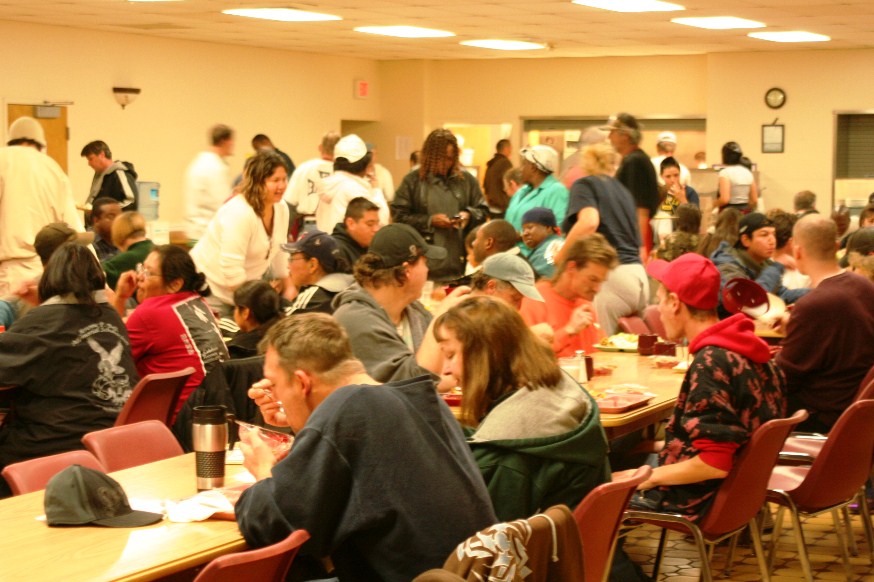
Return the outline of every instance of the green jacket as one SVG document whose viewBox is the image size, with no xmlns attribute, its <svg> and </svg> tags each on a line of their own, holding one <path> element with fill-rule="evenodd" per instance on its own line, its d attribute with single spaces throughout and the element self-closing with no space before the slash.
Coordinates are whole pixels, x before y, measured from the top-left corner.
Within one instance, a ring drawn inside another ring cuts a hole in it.
<svg viewBox="0 0 874 582">
<path fill-rule="evenodd" d="M 565 374 L 561 383 L 554 388 L 520 389 L 499 400 L 469 437 L 468 442 L 485 481 L 499 521 L 508 521 L 530 516 L 555 504 L 564 504 L 573 509 L 590 490 L 602 483 L 610 481 L 610 469 L 607 457 L 608 447 L 595 400 L 576 382 Z"/>
</svg>

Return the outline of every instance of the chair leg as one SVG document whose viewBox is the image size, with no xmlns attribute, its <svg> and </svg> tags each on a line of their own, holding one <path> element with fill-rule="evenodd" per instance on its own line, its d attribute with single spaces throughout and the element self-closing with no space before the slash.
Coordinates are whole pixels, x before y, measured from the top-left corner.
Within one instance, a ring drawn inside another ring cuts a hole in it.
<svg viewBox="0 0 874 582">
<path fill-rule="evenodd" d="M 759 532 L 757 520 L 753 517 L 750 521 L 748 526 L 751 534 L 754 552 L 757 558 L 763 582 L 770 582 L 770 571 L 765 559 L 765 555 L 760 532 Z M 735 535 L 732 542 L 732 550 L 737 538 Z"/>
<path fill-rule="evenodd" d="M 662 528 L 661 535 L 660 534 L 659 544 L 651 576 L 654 582 L 658 581 L 660 573 L 660 567 L 668 531 L 666 528 Z"/>
<path fill-rule="evenodd" d="M 859 515 L 862 522 L 871 561 L 872 565 L 874 565 L 874 528 L 872 525 L 869 505 L 867 501 L 867 496 L 864 486 L 859 494 L 859 503 L 860 513 Z"/>
<path fill-rule="evenodd" d="M 771 536 L 771 545 L 767 560 L 769 574 L 773 569 L 774 562 L 778 544 L 781 533 L 785 508 L 779 505 L 774 518 L 774 524 Z"/>
<path fill-rule="evenodd" d="M 741 532 L 737 532 L 736 534 L 731 537 L 728 552 L 724 569 L 724 576 L 730 576 L 733 568 L 734 557 L 738 539 Z"/>
<path fill-rule="evenodd" d="M 690 530 L 695 540 L 698 549 L 701 562 L 700 569 L 700 582 L 713 582 L 710 566 L 708 548 L 701 532 L 697 527 L 691 527 Z"/>
<path fill-rule="evenodd" d="M 792 504 L 788 507 L 792 521 L 799 553 L 799 557 L 805 577 L 808 582 L 814 582 L 812 572 L 812 568 L 810 563 L 803 532 L 801 521 L 797 509 L 790 499 L 788 503 Z"/>
<path fill-rule="evenodd" d="M 848 581 L 853 579 L 852 567 L 849 560 L 848 542 L 845 538 L 841 522 L 840 513 L 837 509 L 832 509 L 830 513 L 831 513 L 842 554 L 843 561 Z"/>
<path fill-rule="evenodd" d="M 858 555 L 858 547 L 856 542 L 850 514 L 848 506 L 845 506 L 840 510 L 843 517 L 843 524 L 845 525 L 849 551 L 854 557 Z"/>
</svg>

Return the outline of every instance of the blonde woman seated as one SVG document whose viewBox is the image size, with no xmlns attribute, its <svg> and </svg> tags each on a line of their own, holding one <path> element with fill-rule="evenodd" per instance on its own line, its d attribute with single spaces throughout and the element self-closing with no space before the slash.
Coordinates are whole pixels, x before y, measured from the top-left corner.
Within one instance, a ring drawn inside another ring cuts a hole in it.
<svg viewBox="0 0 874 582">
<path fill-rule="evenodd" d="M 154 246 L 153 242 L 146 237 L 146 221 L 140 213 L 133 211 L 129 211 L 121 214 L 114 220 L 111 228 L 112 242 L 121 252 L 102 262 L 101 265 L 106 275 L 106 283 L 111 289 L 115 289 L 121 274 L 135 269 L 137 264 L 143 263 Z"/>
<path fill-rule="evenodd" d="M 552 351 L 535 338 L 517 312 L 503 301 L 490 297 L 471 297 L 463 300 L 435 320 L 434 333 L 444 355 L 444 374 L 451 374 L 463 388 L 462 423 L 468 427 L 468 442 L 485 481 L 499 520 L 506 521 L 526 517 L 560 502 L 574 508 L 590 490 L 610 478 L 606 440 L 595 401 L 577 382 L 561 370 Z"/>
</svg>

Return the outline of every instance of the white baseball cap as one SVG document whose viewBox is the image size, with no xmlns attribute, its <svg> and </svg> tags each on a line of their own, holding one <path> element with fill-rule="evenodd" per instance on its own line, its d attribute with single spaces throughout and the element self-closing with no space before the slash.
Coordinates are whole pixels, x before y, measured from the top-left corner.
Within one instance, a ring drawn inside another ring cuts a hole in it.
<svg viewBox="0 0 874 582">
<path fill-rule="evenodd" d="M 354 163 L 359 161 L 364 158 L 368 151 L 366 144 L 360 137 L 354 134 L 350 134 L 341 138 L 336 144 L 334 148 L 334 159 L 343 158 L 347 159 L 349 163 Z"/>
</svg>

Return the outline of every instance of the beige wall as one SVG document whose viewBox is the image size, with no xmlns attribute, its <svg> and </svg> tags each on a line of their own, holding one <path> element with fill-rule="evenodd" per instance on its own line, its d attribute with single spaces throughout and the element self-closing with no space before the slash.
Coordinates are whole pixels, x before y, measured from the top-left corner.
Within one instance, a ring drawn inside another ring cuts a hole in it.
<svg viewBox="0 0 874 582">
<path fill-rule="evenodd" d="M 819 194 L 822 210 L 832 200 L 833 111 L 871 109 L 874 77 L 863 73 L 874 69 L 874 51 L 797 51 L 664 57 L 569 59 L 528 59 L 382 62 L 79 30 L 0 21 L 0 50 L 9 57 L 0 63 L 0 95 L 7 103 L 76 102 L 70 109 L 70 173 L 78 199 L 85 198 L 92 174 L 77 152 L 91 139 L 105 139 L 118 157 L 135 163 L 142 179 L 162 182 L 162 219 L 181 220 L 181 184 L 186 165 L 206 144 L 206 129 L 220 121 L 237 129 L 238 145 L 231 167 L 241 168 L 252 134 L 265 132 L 298 162 L 316 156 L 316 146 L 324 130 L 339 129 L 343 120 L 380 146 L 380 158 L 399 181 L 409 166 L 395 155 L 397 142 L 406 140 L 417 150 L 428 131 L 444 124 L 513 124 L 512 138 L 517 152 L 521 135 L 520 120 L 525 117 L 605 116 L 624 109 L 640 116 L 706 116 L 708 162 L 717 161 L 722 143 L 736 139 L 759 166 L 767 206 L 789 207 L 794 191 L 810 188 Z M 761 154 L 761 125 L 777 118 L 787 126 L 785 154 Z M 113 85 L 137 86 L 144 91 L 137 101 L 122 112 L 110 93 Z M 787 105 L 776 112 L 763 105 L 764 91 L 778 85 L 788 93 Z M 353 79 L 371 80 L 371 98 L 362 101 L 353 97 Z M 644 149 L 654 155 L 654 144 L 643 142 Z"/>
<path fill-rule="evenodd" d="M 69 109 L 70 143 L 70 174 L 77 200 L 86 198 L 93 173 L 79 154 L 81 147 L 95 138 L 108 142 L 116 158 L 134 162 L 141 179 L 161 182 L 161 218 L 176 223 L 182 216 L 181 190 L 185 168 L 197 152 L 206 148 L 208 127 L 216 123 L 226 123 L 237 131 L 237 146 L 229 164 L 236 173 L 251 150 L 250 139 L 255 133 L 266 133 L 298 163 L 317 155 L 316 148 L 324 131 L 340 128 L 341 119 L 371 120 L 379 117 L 380 87 L 374 82 L 371 98 L 362 101 L 353 97 L 354 78 L 377 79 L 377 63 L 361 59 L 346 59 L 228 45 L 218 45 L 7 22 L 0 22 L 0 54 L 6 55 L 0 64 L 0 96 L 8 102 L 40 103 L 47 100 L 76 102 Z M 137 101 L 122 111 L 110 90 L 115 85 L 140 87 L 142 92 Z"/>
</svg>

